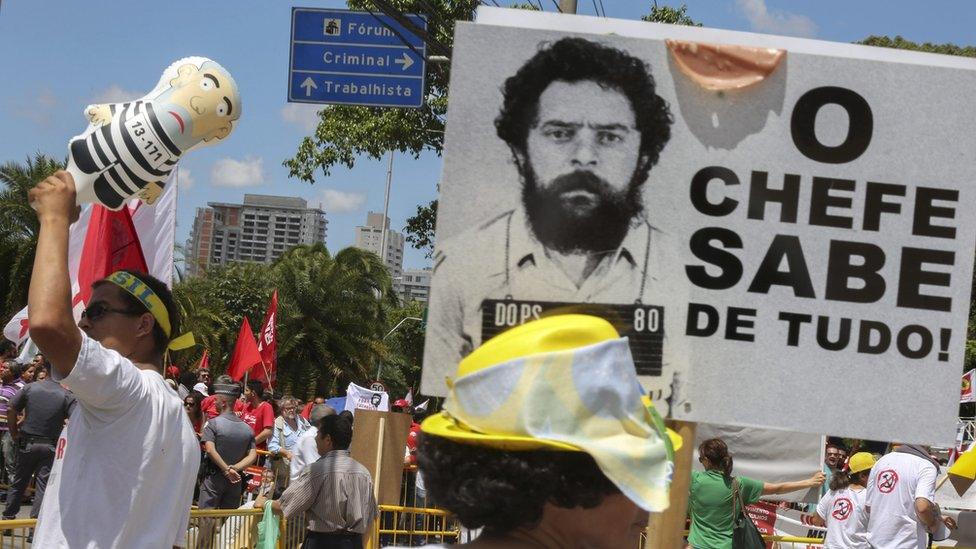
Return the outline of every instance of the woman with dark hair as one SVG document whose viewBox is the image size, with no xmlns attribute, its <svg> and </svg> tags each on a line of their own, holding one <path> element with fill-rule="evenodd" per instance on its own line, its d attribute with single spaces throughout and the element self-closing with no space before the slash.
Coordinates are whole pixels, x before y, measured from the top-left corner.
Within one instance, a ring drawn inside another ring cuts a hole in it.
<svg viewBox="0 0 976 549">
<path fill-rule="evenodd" d="M 847 470 L 836 471 L 830 482 L 829 490 L 818 503 L 816 515 L 810 520 L 816 526 L 826 526 L 827 532 L 824 544 L 824 549 L 871 549 L 866 537 L 867 523 L 865 497 L 867 484 L 875 461 L 873 455 L 867 452 L 859 452 L 850 457 Z"/>
<path fill-rule="evenodd" d="M 197 391 L 191 391 L 183 400 L 185 409 L 190 420 L 194 432 L 198 438 L 201 436 L 203 425 L 205 419 L 201 409 L 201 404 L 204 398 L 203 394 Z"/>
<path fill-rule="evenodd" d="M 467 529 L 482 529 L 481 535 L 466 547 L 499 549 L 537 546 L 542 547 L 612 549 L 637 546 L 651 512 L 667 508 L 674 444 L 652 406 L 641 398 L 633 361 L 626 340 L 605 320 L 585 315 L 559 315 L 531 322 L 494 337 L 461 361 L 442 412 L 424 420 L 417 458 L 432 504 L 452 512 Z"/>
<path fill-rule="evenodd" d="M 781 483 L 768 483 L 746 477 L 732 477 L 733 459 L 724 440 L 716 438 L 703 441 L 699 447 L 699 460 L 705 471 L 693 471 L 689 499 L 689 513 L 691 517 L 691 525 L 688 542 L 693 549 L 731 549 L 733 528 L 733 482 L 737 481 L 743 504 L 755 503 L 762 495 L 782 494 L 820 486 L 826 478 L 821 470 L 807 480 Z"/>
</svg>

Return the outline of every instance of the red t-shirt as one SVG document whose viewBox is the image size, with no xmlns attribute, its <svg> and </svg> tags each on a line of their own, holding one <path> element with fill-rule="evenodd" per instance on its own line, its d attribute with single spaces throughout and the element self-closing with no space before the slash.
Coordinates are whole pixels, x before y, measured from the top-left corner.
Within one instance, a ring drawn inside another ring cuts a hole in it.
<svg viewBox="0 0 976 549">
<path fill-rule="evenodd" d="M 311 411 L 314 405 L 314 401 L 306 403 L 301 412 L 301 416 L 308 420 L 310 416 Z"/>
<path fill-rule="evenodd" d="M 421 425 L 415 422 L 412 422 L 408 435 L 407 442 L 407 448 L 410 458 L 410 464 L 417 464 L 417 459 L 416 455 L 420 431 L 421 433 Z"/>
<path fill-rule="evenodd" d="M 205 415 L 208 420 L 213 418 L 220 414 L 216 405 L 216 400 L 215 395 L 210 395 L 201 400 L 201 412 Z"/>
<path fill-rule="evenodd" d="M 262 402 L 253 408 L 249 401 L 241 403 L 241 401 L 235 401 L 235 413 L 247 424 L 253 429 L 256 438 L 265 428 L 273 428 L 275 418 L 271 405 L 267 402 Z M 257 445 L 257 449 L 266 450 L 266 441 Z"/>
</svg>

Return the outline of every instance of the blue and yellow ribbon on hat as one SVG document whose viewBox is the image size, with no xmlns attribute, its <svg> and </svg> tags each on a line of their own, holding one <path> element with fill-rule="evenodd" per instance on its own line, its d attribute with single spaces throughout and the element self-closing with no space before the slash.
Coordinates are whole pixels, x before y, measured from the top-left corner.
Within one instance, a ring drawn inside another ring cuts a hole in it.
<svg viewBox="0 0 976 549">
<path fill-rule="evenodd" d="M 172 329 L 168 312 L 162 301 L 151 288 L 135 275 L 125 271 L 117 271 L 106 277 L 106 280 L 118 286 L 137 299 L 153 316 L 168 338 L 172 338 L 166 350 L 181 350 L 193 346 L 195 341 L 192 331 L 175 338 L 172 337 Z"/>
</svg>

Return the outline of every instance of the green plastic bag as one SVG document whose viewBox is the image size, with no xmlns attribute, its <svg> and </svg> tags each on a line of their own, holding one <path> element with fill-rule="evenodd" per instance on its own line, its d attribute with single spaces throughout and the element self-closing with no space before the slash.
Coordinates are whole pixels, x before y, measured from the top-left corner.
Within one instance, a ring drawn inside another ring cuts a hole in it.
<svg viewBox="0 0 976 549">
<path fill-rule="evenodd" d="M 265 504 L 264 509 L 264 514 L 262 520 L 258 525 L 258 536 L 256 549 L 276 549 L 277 544 L 280 534 L 280 527 L 279 522 L 272 510 L 272 501 L 268 500 Z"/>
</svg>

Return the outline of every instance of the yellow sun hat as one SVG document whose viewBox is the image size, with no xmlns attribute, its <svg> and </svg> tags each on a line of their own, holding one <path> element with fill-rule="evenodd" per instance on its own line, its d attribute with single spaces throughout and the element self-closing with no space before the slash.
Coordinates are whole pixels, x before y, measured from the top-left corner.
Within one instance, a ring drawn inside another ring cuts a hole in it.
<svg viewBox="0 0 976 549">
<path fill-rule="evenodd" d="M 465 443 L 509 451 L 543 450 L 580 451 L 590 454 L 605 474 L 626 495 L 644 509 L 655 511 L 667 508 L 667 492 L 673 470 L 673 450 L 682 440 L 676 433 L 668 433 L 649 399 L 643 398 L 627 340 L 621 337 L 609 322 L 598 317 L 574 314 L 548 317 L 513 328 L 489 340 L 459 363 L 456 378 L 448 380 L 449 393 L 442 413 L 429 417 L 422 425 L 423 433 Z"/>
<path fill-rule="evenodd" d="M 870 469 L 874 466 L 875 462 L 874 456 L 868 452 L 858 452 L 851 456 L 848 461 L 848 466 L 851 473 L 858 473 Z"/>
</svg>

